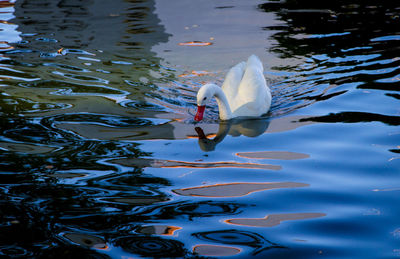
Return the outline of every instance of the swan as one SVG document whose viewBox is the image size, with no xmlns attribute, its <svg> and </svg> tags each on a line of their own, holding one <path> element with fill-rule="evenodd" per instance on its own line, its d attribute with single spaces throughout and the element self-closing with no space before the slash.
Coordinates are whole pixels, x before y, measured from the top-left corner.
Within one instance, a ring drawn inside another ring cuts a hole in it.
<svg viewBox="0 0 400 259">
<path fill-rule="evenodd" d="M 230 69 L 226 76 L 222 87 L 209 83 L 202 86 L 197 93 L 197 112 L 195 116 L 195 121 L 201 121 L 203 118 L 204 112 L 206 105 L 211 98 L 215 96 L 219 109 L 219 118 L 222 120 L 228 120 L 239 117 L 257 117 L 267 113 L 271 105 L 271 95 L 270 90 L 266 83 L 263 73 L 263 66 L 259 58 L 255 55 L 251 55 L 246 62 L 241 62 Z"/>
</svg>

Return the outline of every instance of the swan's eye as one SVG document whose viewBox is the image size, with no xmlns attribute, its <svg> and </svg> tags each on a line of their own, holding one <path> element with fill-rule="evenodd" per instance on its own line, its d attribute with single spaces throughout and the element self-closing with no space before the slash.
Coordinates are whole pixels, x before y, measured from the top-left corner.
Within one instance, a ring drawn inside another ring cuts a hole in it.
<svg viewBox="0 0 400 259">
<path fill-rule="evenodd" d="M 203 100 L 206 100 L 207 98 L 208 97 L 204 97 Z"/>
</svg>

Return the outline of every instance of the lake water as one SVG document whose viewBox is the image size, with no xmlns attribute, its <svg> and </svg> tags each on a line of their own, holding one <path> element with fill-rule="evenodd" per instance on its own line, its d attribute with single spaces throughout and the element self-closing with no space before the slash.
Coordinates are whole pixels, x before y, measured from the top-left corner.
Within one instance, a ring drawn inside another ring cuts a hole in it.
<svg viewBox="0 0 400 259">
<path fill-rule="evenodd" d="M 400 93 L 400 3 L 395 1 L 247 1 L 123 0 L 112 1 L 100 0 L 82 1 L 19 0 L 0 2 L 0 256 L 7 258 L 134 258 L 142 257 L 203 258 L 216 257 L 239 258 L 400 258 Z M 221 84 L 228 69 L 252 54 L 258 55 L 264 64 L 266 78 L 273 94 L 272 107 L 268 115 L 260 119 L 220 122 L 216 102 L 210 103 L 203 122 L 194 123 L 196 91 L 205 81 Z"/>
</svg>

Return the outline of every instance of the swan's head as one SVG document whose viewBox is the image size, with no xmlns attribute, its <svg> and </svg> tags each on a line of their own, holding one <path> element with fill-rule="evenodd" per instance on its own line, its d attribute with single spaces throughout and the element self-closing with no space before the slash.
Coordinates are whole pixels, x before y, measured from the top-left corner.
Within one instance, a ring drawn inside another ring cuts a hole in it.
<svg viewBox="0 0 400 259">
<path fill-rule="evenodd" d="M 194 119 L 197 121 L 201 121 L 203 118 L 204 112 L 206 105 L 211 99 L 215 94 L 215 90 L 214 89 L 215 85 L 211 84 L 205 84 L 207 85 L 203 85 L 199 90 L 197 94 L 197 111 L 196 115 Z"/>
</svg>

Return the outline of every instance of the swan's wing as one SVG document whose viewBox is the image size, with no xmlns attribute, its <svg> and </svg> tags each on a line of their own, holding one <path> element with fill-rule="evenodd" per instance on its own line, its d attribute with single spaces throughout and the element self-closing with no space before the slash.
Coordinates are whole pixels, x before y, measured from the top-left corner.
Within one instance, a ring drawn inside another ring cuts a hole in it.
<svg viewBox="0 0 400 259">
<path fill-rule="evenodd" d="M 239 97 L 240 95 L 240 101 L 242 104 L 248 102 L 252 102 L 257 99 L 261 97 L 260 94 L 264 93 L 267 87 L 265 79 L 263 73 L 263 67 L 261 62 L 257 56 L 253 55 L 249 57 L 247 62 L 243 77 L 239 85 L 238 92 Z"/>
<path fill-rule="evenodd" d="M 225 78 L 224 82 L 222 86 L 222 89 L 226 96 L 229 102 L 234 99 L 238 92 L 239 85 L 242 79 L 245 70 L 246 64 L 246 62 L 241 62 L 231 68 L 227 74 Z"/>
<path fill-rule="evenodd" d="M 254 113 L 253 115 L 259 113 L 263 114 L 269 109 L 271 102 L 271 97 L 270 90 L 267 85 L 265 78 L 263 74 L 263 67 L 261 62 L 257 56 L 253 55 L 248 59 L 243 77 L 239 85 L 237 98 L 236 103 L 237 104 L 236 109 L 244 105 L 249 104 L 247 108 L 253 111 L 248 111 L 248 113 Z"/>
</svg>

